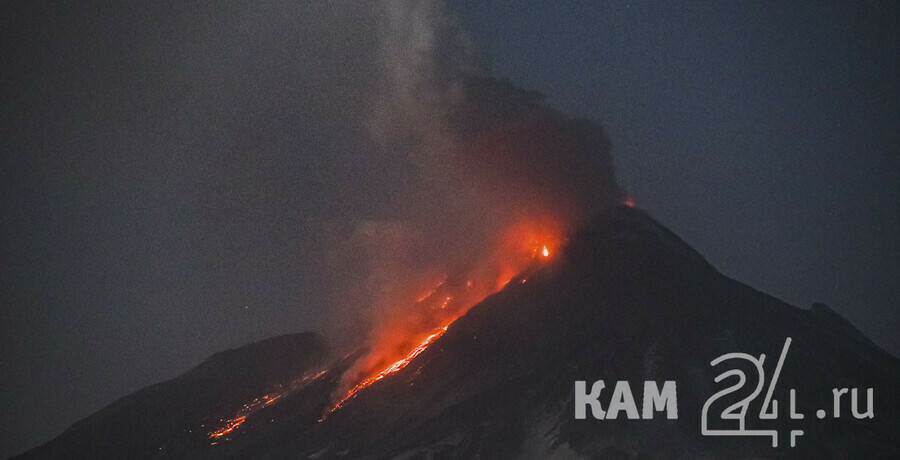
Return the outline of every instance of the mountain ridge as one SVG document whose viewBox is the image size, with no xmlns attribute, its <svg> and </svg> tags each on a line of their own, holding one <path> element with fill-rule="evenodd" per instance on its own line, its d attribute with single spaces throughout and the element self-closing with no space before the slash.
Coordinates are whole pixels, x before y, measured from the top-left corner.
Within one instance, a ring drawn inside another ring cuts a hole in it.
<svg viewBox="0 0 900 460">
<path fill-rule="evenodd" d="M 340 384 L 341 375 L 356 356 L 336 357 L 310 344 L 312 358 L 283 375 L 323 371 L 276 403 L 251 414 L 226 440 L 211 445 L 206 432 L 180 434 L 157 449 L 127 451 L 130 458 L 462 458 L 477 456 L 503 458 L 558 456 L 580 458 L 682 458 L 755 457 L 879 458 L 900 455 L 900 400 L 893 390 L 900 387 L 900 361 L 869 341 L 847 321 L 826 306 L 799 309 L 723 275 L 680 238 L 640 210 L 624 207 L 610 210 L 572 237 L 557 259 L 522 276 L 528 283 L 511 283 L 475 306 L 405 368 L 362 391 L 336 412 L 323 418 Z M 798 389 L 798 410 L 807 413 L 803 422 L 780 419 L 767 424 L 783 433 L 799 424 L 806 433 L 792 449 L 782 435 L 779 448 L 772 448 L 767 439 L 705 437 L 700 434 L 700 407 L 717 389 L 710 360 L 726 352 L 766 353 L 770 367 L 788 336 L 793 340 L 775 397 L 786 408 L 789 388 Z M 575 420 L 573 384 L 574 380 L 632 381 L 678 381 L 679 420 Z M 876 419 L 859 421 L 848 417 L 818 421 L 812 414 L 829 403 L 831 387 L 874 387 Z M 251 352 L 253 346 L 215 355 L 190 372 L 205 370 L 214 374 L 224 358 Z M 17 458 L 60 458 L 60 438 Z M 91 441 L 99 445 L 108 434 L 100 432 Z M 96 446 L 87 453 L 103 453 L 104 446 Z M 180 384 L 179 377 L 165 384 Z"/>
</svg>

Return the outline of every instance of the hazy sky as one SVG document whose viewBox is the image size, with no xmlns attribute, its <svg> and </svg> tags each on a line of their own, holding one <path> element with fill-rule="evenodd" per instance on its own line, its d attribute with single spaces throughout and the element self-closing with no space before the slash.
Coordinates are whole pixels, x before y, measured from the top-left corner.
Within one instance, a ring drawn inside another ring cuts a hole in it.
<svg viewBox="0 0 900 460">
<path fill-rule="evenodd" d="M 217 351 L 275 335 L 322 327 L 326 297 L 321 268 L 328 224 L 387 216 L 408 181 L 408 166 L 369 155 L 366 139 L 377 48 L 376 17 L 361 3 L 268 1 L 242 5 L 235 2 L 190 6 L 177 2 L 122 3 L 118 2 L 5 2 L 2 10 L 0 84 L 0 211 L 0 458 L 45 440 L 124 394 L 179 374 Z M 890 352 L 900 354 L 900 134 L 900 70 L 897 7 L 874 4 L 723 4 L 556 2 L 450 1 L 495 75 L 546 94 L 547 102 L 569 113 L 603 123 L 611 140 L 619 179 L 640 205 L 685 239 L 725 274 L 798 306 L 827 302 Z"/>
<path fill-rule="evenodd" d="M 900 84 L 900 36 L 894 27 L 900 17 L 896 5 L 829 3 L 712 4 L 695 6 L 654 2 L 621 2 L 600 6 L 588 1 L 546 5 L 540 2 L 513 8 L 503 3 L 464 1 L 457 4 L 476 42 L 490 55 L 495 74 L 507 76 L 520 85 L 541 90 L 552 104 L 574 114 L 601 121 L 609 132 L 621 182 L 642 206 L 690 243 L 725 274 L 803 308 L 816 301 L 828 303 L 875 341 L 895 354 L 900 353 L 900 219 Z"/>
</svg>

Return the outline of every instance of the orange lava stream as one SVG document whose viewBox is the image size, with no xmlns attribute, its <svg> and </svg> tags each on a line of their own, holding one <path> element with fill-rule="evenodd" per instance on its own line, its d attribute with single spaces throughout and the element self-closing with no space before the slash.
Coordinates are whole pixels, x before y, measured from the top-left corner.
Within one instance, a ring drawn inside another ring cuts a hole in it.
<svg viewBox="0 0 900 460">
<path fill-rule="evenodd" d="M 212 439 L 218 439 L 224 436 L 233 431 L 237 428 L 246 420 L 246 416 L 242 416 L 229 420 L 224 427 L 210 433 L 209 436 Z"/>
<path fill-rule="evenodd" d="M 328 370 L 323 370 L 314 375 L 306 375 L 294 381 L 277 391 L 257 398 L 245 404 L 234 418 L 222 421 L 225 424 L 220 428 L 208 433 L 208 438 L 212 440 L 218 440 L 233 432 L 245 422 L 248 416 L 267 406 L 271 405 L 281 398 L 306 385 L 322 377 Z M 211 444 L 217 444 L 216 441 Z"/>
<path fill-rule="evenodd" d="M 398 372 L 404 368 L 414 359 L 419 355 L 446 332 L 449 326 L 449 324 L 435 330 L 417 346 L 404 357 L 387 367 L 377 374 L 364 380 L 352 388 L 328 413 L 332 413 L 341 407 L 345 402 L 353 397 L 357 392 L 390 375 Z"/>
<path fill-rule="evenodd" d="M 464 277 L 445 277 L 437 285 L 423 291 L 414 304 L 416 308 L 406 315 L 399 315 L 381 327 L 375 335 L 374 348 L 363 363 L 357 367 L 363 369 L 363 377 L 350 387 L 323 417 L 321 421 L 342 407 L 360 391 L 391 375 L 400 371 L 445 333 L 450 324 L 487 296 L 499 291 L 515 279 L 519 285 L 525 283 L 524 273 L 549 260 L 564 241 L 564 232 L 561 224 L 554 220 L 523 220 L 508 227 L 498 238 L 493 249 L 485 254 L 483 259 L 463 273 Z M 436 325 L 443 325 L 423 334 Z M 416 337 L 423 336 L 423 340 L 417 342 Z M 465 282 L 453 281 L 464 278 Z M 349 375 L 354 375 L 355 370 L 351 370 Z"/>
</svg>

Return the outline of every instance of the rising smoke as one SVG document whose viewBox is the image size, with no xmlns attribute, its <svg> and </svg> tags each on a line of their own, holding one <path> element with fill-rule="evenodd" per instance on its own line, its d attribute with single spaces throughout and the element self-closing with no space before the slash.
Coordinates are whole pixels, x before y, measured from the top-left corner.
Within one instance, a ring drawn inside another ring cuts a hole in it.
<svg viewBox="0 0 900 460">
<path fill-rule="evenodd" d="M 373 109 L 368 123 L 375 152 L 398 164 L 412 164 L 410 184 L 389 208 L 398 210 L 391 218 L 358 222 L 331 249 L 328 266 L 335 279 L 333 335 L 344 338 L 343 342 L 357 342 L 360 336 L 376 338 L 399 322 L 407 322 L 411 305 L 424 289 L 444 281 L 499 270 L 504 235 L 524 222 L 540 231 L 564 232 L 623 196 L 615 178 L 608 139 L 599 124 L 574 118 L 546 106 L 539 93 L 522 90 L 503 80 L 493 78 L 459 21 L 440 0 L 402 1 L 378 3 L 380 43 L 377 59 Z"/>
</svg>

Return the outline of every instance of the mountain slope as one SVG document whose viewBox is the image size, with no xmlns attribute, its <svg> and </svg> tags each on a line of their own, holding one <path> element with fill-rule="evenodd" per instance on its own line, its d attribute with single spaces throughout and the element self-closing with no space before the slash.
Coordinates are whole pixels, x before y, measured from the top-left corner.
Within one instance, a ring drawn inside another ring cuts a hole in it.
<svg viewBox="0 0 900 460">
<path fill-rule="evenodd" d="M 301 364 L 284 370 L 295 377 L 317 371 L 310 383 L 303 383 L 272 405 L 249 415 L 245 423 L 214 445 L 200 438 L 172 438 L 172 430 L 151 434 L 140 431 L 148 426 L 117 423 L 111 407 L 119 405 L 121 411 L 152 410 L 148 405 L 172 406 L 171 400 L 149 398 L 143 390 L 80 423 L 58 439 L 31 452 L 27 458 L 70 458 L 63 453 L 111 436 L 101 430 L 114 426 L 125 439 L 152 438 L 163 450 L 129 452 L 128 458 L 453 458 L 738 458 L 742 457 L 897 458 L 900 451 L 900 361 L 876 347 L 827 306 L 801 310 L 721 275 L 683 241 L 641 211 L 618 207 L 572 237 L 561 256 L 475 306 L 405 368 L 366 389 L 322 421 L 343 370 L 355 359 L 353 355 L 329 361 L 320 347 L 297 351 Z M 710 361 L 727 352 L 766 353 L 765 370 L 770 376 L 787 337 L 793 338 L 774 395 L 783 414 L 776 420 L 759 421 L 759 401 L 752 403 L 747 428 L 771 428 L 779 431 L 779 448 L 766 437 L 702 437 L 699 418 L 704 402 L 727 384 L 713 381 L 724 369 L 710 366 Z M 573 381 L 601 379 L 608 383 L 601 400 L 606 408 L 615 380 L 629 380 L 639 405 L 643 381 L 677 381 L 679 419 L 629 420 L 575 420 Z M 847 396 L 841 418 L 816 419 L 815 410 L 832 407 L 832 388 L 874 388 L 875 418 L 857 421 L 851 415 Z M 185 376 L 165 384 L 165 398 L 184 398 L 193 391 Z M 796 389 L 798 410 L 806 419 L 793 421 L 786 414 L 790 389 Z M 186 426 L 210 416 L 201 407 L 177 419 Z M 788 433 L 795 428 L 804 430 L 795 447 L 789 447 Z M 213 382 L 217 364 L 211 360 L 200 367 Z"/>
<path fill-rule="evenodd" d="M 152 458 L 171 445 L 185 443 L 209 447 L 206 433 L 217 424 L 219 418 L 232 416 L 247 402 L 272 390 L 273 386 L 290 380 L 325 361 L 328 351 L 322 340 L 313 333 L 300 333 L 276 337 L 235 349 L 217 353 L 197 367 L 174 379 L 147 387 L 115 402 L 91 416 L 78 422 L 55 439 L 16 458 Z"/>
</svg>

